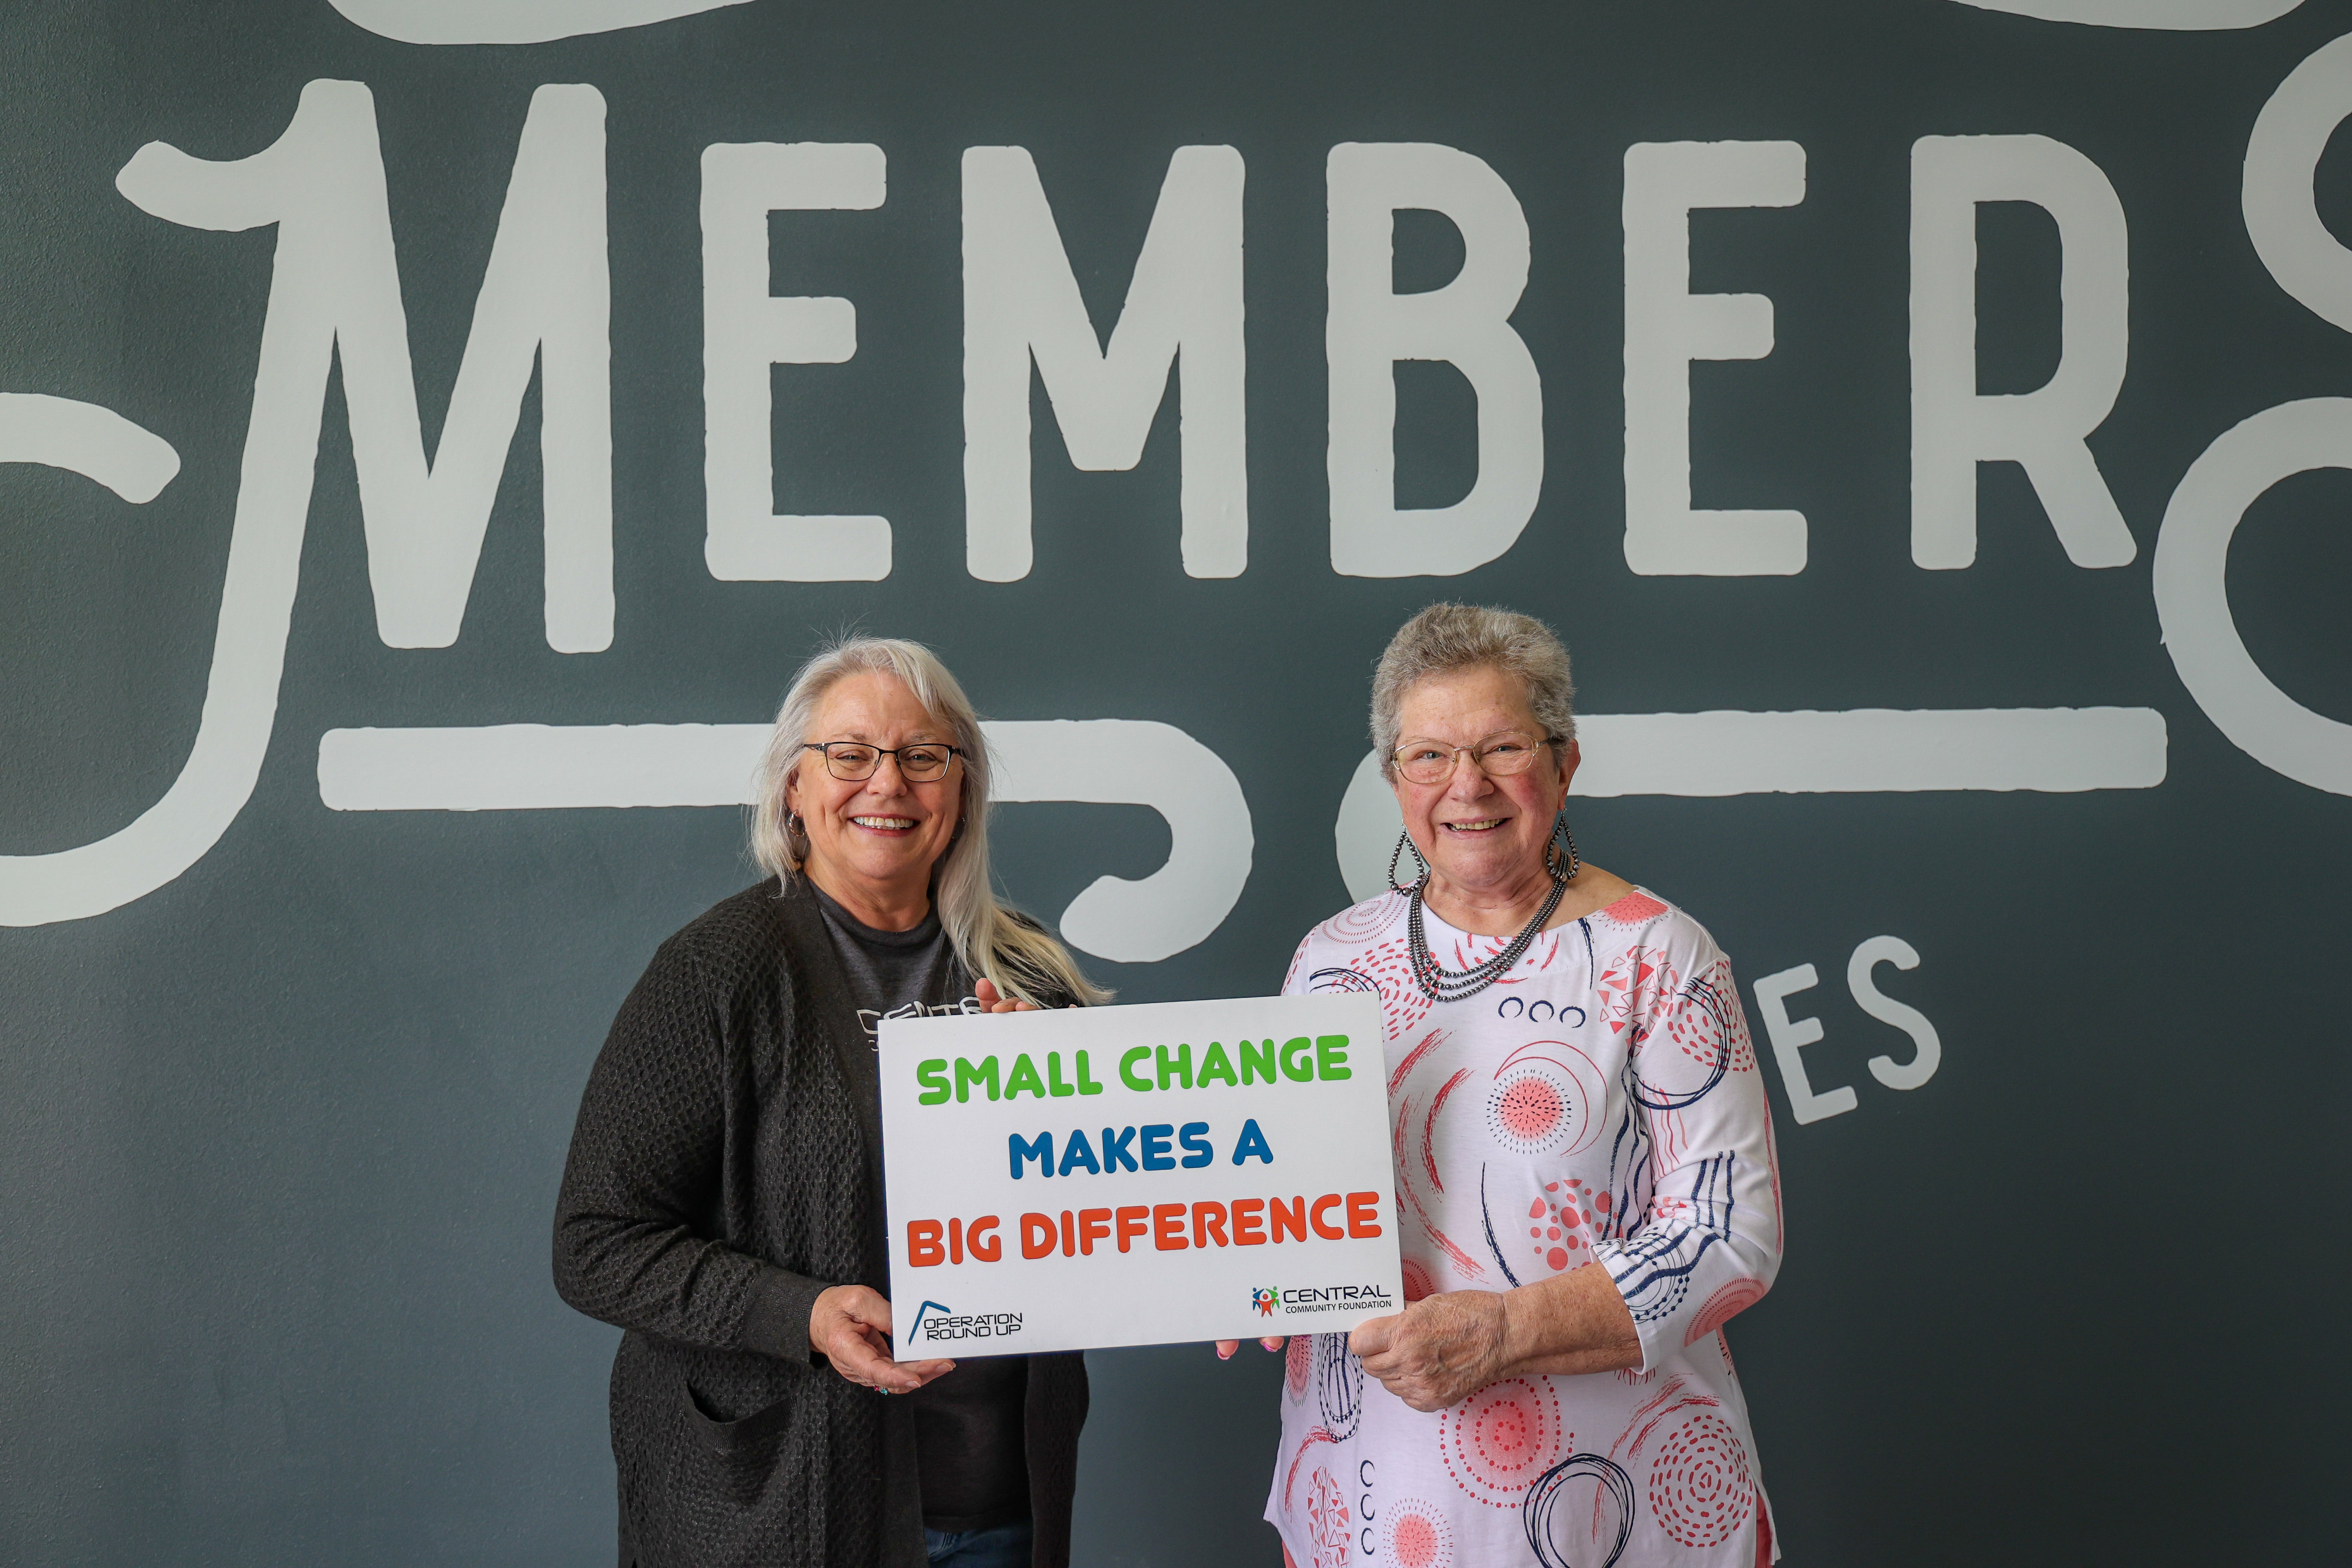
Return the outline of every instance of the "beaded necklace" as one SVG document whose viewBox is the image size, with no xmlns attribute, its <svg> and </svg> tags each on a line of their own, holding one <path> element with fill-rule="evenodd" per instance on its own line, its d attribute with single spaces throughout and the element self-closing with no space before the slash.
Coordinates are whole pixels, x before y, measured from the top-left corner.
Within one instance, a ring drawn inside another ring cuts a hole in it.
<svg viewBox="0 0 2352 1568">
<path fill-rule="evenodd" d="M 1423 910 L 1423 894 L 1429 873 L 1425 860 L 1422 877 L 1404 889 L 1408 905 L 1408 958 L 1410 970 L 1422 993 L 1434 1002 L 1464 1000 L 1486 989 L 1514 967 L 1557 910 L 1568 886 L 1581 868 L 1571 836 L 1568 838 L 1565 866 L 1555 860 L 1551 845 L 1547 846 L 1548 868 L 1552 872 L 1552 889 L 1541 907 L 1504 948 L 1486 961 L 1461 972 L 1450 971 L 1441 966 L 1427 944 Z M 1392 884 L 1396 859 L 1392 855 L 1391 872 Z"/>
</svg>

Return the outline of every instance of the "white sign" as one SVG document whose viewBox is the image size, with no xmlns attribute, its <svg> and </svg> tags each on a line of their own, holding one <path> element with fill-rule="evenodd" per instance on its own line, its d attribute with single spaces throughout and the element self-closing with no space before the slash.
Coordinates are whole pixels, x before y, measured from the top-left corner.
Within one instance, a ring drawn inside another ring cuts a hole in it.
<svg viewBox="0 0 2352 1568">
<path fill-rule="evenodd" d="M 1345 1330 L 1403 1310 L 1377 999 L 1352 994 L 883 1020 L 879 1041 L 893 1313 L 898 1360 L 1027 1352 Z"/>
</svg>

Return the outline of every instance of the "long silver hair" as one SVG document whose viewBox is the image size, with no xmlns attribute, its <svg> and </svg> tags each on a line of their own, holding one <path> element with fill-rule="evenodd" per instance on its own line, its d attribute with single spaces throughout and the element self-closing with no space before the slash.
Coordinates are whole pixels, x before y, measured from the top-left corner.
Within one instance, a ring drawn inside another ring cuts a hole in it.
<svg viewBox="0 0 2352 1568">
<path fill-rule="evenodd" d="M 1113 994 L 1087 980 L 1062 943 L 1033 921 L 996 900 L 992 884 L 987 833 L 992 758 L 979 717 L 956 679 L 927 647 L 907 639 L 854 637 L 837 641 L 817 652 L 797 673 L 780 708 L 757 773 L 750 846 L 759 866 L 786 883 L 803 873 L 807 842 L 789 831 L 786 784 L 811 756 L 803 750 L 824 697 L 839 680 L 862 673 L 887 673 L 902 682 L 924 709 L 950 731 L 962 763 L 959 830 L 937 869 L 934 896 L 942 927 L 968 973 L 992 981 L 1001 994 L 1043 1005 L 1059 995 L 1082 1005 L 1099 1005 Z"/>
</svg>

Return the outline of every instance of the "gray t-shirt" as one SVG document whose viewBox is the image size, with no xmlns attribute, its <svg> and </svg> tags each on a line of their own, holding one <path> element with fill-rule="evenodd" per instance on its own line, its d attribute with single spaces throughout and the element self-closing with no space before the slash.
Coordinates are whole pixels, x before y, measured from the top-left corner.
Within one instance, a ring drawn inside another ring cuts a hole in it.
<svg viewBox="0 0 2352 1568">
<path fill-rule="evenodd" d="M 957 1368 L 914 1394 L 919 1472 L 925 1527 L 951 1531 L 997 1528 L 1030 1517 L 1024 1415 L 1027 1369 L 1024 1356 L 959 1357 Z M 853 1089 L 870 1101 L 879 1100 L 878 1024 L 885 1018 L 978 1011 L 971 982 L 933 909 L 918 926 L 904 931 L 882 931 L 861 922 L 812 883 L 831 940 L 845 972 L 868 1048 L 859 1058 L 866 1079 Z"/>
<path fill-rule="evenodd" d="M 840 904 L 812 884 L 835 948 L 846 973 L 869 1053 L 878 1048 L 878 1023 L 885 1018 L 978 1011 L 971 979 L 961 965 L 934 909 L 917 926 L 903 931 L 882 931 L 859 921 Z"/>
</svg>

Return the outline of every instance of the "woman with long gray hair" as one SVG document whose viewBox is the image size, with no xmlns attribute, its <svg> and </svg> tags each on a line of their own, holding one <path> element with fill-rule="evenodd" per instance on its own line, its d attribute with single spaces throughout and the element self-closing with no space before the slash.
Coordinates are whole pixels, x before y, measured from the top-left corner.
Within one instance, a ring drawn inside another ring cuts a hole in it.
<svg viewBox="0 0 2352 1568">
<path fill-rule="evenodd" d="M 792 682 L 760 770 L 751 838 L 766 880 L 718 904 L 664 943 L 618 1015 L 584 1091 L 555 1218 L 554 1278 L 568 1304 L 625 1330 L 611 1379 L 623 1568 L 1061 1568 L 1067 1563 L 1077 1440 L 1088 1397 L 1078 1355 L 890 1361 L 877 1037 L 883 1017 L 1093 1004 L 1107 999 L 1049 933 L 992 895 L 987 845 L 989 746 L 966 694 L 929 649 L 903 640 L 856 637 L 820 652 Z"/>
<path fill-rule="evenodd" d="M 1291 1339 L 1282 1439 L 1265 1512 L 1300 1568 L 1370 1563 L 1532 1568 L 1751 1568 L 1776 1556 L 1752 1432 L 1722 1327 L 1769 1290 L 1780 1261 L 1780 1215 L 1767 1100 L 1728 961 L 1696 921 L 1654 894 L 1580 860 L 1564 810 L 1580 758 L 1568 651 L 1540 621 L 1506 610 L 1440 603 L 1404 624 L 1378 662 L 1371 694 L 1372 741 L 1404 820 L 1387 892 L 1331 917 L 1300 943 L 1285 991 L 1376 994 L 1383 1011 L 1405 1310 L 1339 1333 Z"/>
</svg>

